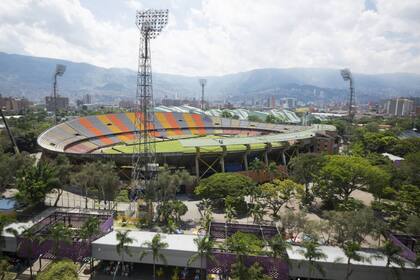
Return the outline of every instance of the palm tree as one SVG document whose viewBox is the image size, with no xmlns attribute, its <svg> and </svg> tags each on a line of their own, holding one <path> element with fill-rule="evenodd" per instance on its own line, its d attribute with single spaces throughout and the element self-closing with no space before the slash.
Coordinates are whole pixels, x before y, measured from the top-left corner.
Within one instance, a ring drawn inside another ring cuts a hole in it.
<svg viewBox="0 0 420 280">
<path fill-rule="evenodd" d="M 61 243 L 63 243 L 70 244 L 72 240 L 72 233 L 70 229 L 63 223 L 59 222 L 51 229 L 48 235 L 48 239 L 52 240 L 53 244 L 52 250 L 52 254 L 57 257 L 58 257 L 58 255 Z"/>
<path fill-rule="evenodd" d="M 96 217 L 89 217 L 86 221 L 82 226 L 79 232 L 79 237 L 84 240 L 90 243 L 92 237 L 97 236 L 100 232 L 100 222 L 98 218 Z M 93 264 L 93 260 L 91 256 L 90 261 L 90 269 L 92 272 Z"/>
<path fill-rule="evenodd" d="M 382 258 L 386 258 L 386 268 L 389 268 L 392 263 L 396 264 L 397 265 L 403 269 L 405 269 L 405 264 L 404 260 L 398 255 L 401 253 L 402 249 L 390 241 L 388 239 L 379 249 L 383 255 L 378 255 L 374 257 Z M 396 279 L 399 279 L 399 272 L 397 268 L 396 267 L 392 267 L 392 271 Z"/>
<path fill-rule="evenodd" d="M 269 180 L 272 181 L 274 177 L 278 176 L 280 173 L 278 169 L 277 164 L 274 162 L 270 162 L 266 167 L 267 172 L 269 176 Z"/>
<path fill-rule="evenodd" d="M 151 243 L 150 241 L 144 242 L 142 246 L 144 246 L 150 249 L 152 253 L 153 265 L 153 279 L 156 279 L 156 262 L 160 260 L 165 264 L 167 262 L 165 257 L 160 251 L 168 247 L 168 243 L 162 241 L 162 236 L 158 233 L 153 237 Z M 150 252 L 148 251 L 142 251 L 140 255 L 140 260 L 141 260 Z"/>
<path fill-rule="evenodd" d="M 353 271 L 351 268 L 351 262 L 352 260 L 359 261 L 367 261 L 368 259 L 362 256 L 358 251 L 360 251 L 361 247 L 359 243 L 352 241 L 348 241 L 343 244 L 343 249 L 347 259 L 346 280 L 350 279 L 350 277 Z"/>
<path fill-rule="evenodd" d="M 5 231 L 14 235 L 16 240 L 17 240 L 21 238 L 25 239 L 20 241 L 17 245 L 17 251 L 21 250 L 23 245 L 26 245 L 26 249 L 25 247 L 26 253 L 27 261 L 29 265 L 30 273 L 31 280 L 33 276 L 32 265 L 31 261 L 34 256 L 34 248 L 38 245 L 43 242 L 43 238 L 39 235 L 37 235 L 33 229 L 29 228 L 24 228 L 23 232 L 19 233 L 20 232 L 13 228 L 9 228 Z"/>
<path fill-rule="evenodd" d="M 198 252 L 192 255 L 188 260 L 187 264 L 188 266 L 199 258 L 200 258 L 201 278 L 201 279 L 205 279 L 203 264 L 203 260 L 206 258 L 208 260 L 215 261 L 215 258 L 212 253 L 212 249 L 214 248 L 214 241 L 207 236 L 203 237 L 198 237 L 194 239 L 194 243 L 198 246 L 197 247 Z"/>
<path fill-rule="evenodd" d="M 325 276 L 325 274 L 324 270 L 320 264 L 316 261 L 327 258 L 326 257 L 326 256 L 319 248 L 319 246 L 315 239 L 311 239 L 306 241 L 305 240 L 302 244 L 302 245 L 305 250 L 300 250 L 300 252 L 308 262 L 308 279 L 311 279 L 313 270 L 315 269 L 324 276 Z M 299 265 L 300 266 L 302 265 L 302 261 Z"/>
<path fill-rule="evenodd" d="M 258 178 L 258 182 L 261 182 L 261 174 L 265 166 L 265 165 L 260 159 L 256 158 L 250 163 L 249 168 L 249 169 L 255 171 L 257 174 Z"/>
<path fill-rule="evenodd" d="M 279 258 L 283 260 L 290 266 L 291 263 L 289 257 L 286 250 L 291 248 L 291 244 L 290 244 L 283 239 L 281 235 L 277 235 L 267 241 L 270 250 L 268 253 L 268 255 L 275 259 Z"/>
<path fill-rule="evenodd" d="M 130 232 L 130 230 L 126 230 L 128 231 L 117 231 L 116 236 L 118 243 L 116 246 L 117 253 L 121 258 L 121 265 L 125 264 L 124 263 L 124 254 L 131 256 L 131 253 L 129 248 L 128 245 L 133 243 L 134 239 L 128 236 Z M 116 273 L 117 275 L 118 265 L 116 270 L 114 274 L 113 279 L 115 279 Z"/>
</svg>

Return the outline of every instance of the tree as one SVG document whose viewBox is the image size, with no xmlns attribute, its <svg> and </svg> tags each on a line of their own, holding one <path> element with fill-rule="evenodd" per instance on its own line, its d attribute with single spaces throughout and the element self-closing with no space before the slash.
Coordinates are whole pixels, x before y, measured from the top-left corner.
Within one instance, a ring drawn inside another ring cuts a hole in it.
<svg viewBox="0 0 420 280">
<path fill-rule="evenodd" d="M 333 238 L 336 244 L 343 246 L 346 241 L 350 241 L 356 243 L 360 245 L 366 238 L 366 237 L 374 232 L 379 223 L 375 217 L 372 209 L 368 208 L 364 208 L 357 211 L 333 211 L 327 212 L 323 215 L 329 220 L 329 226 L 333 232 Z"/>
<path fill-rule="evenodd" d="M 53 166 L 48 163 L 41 162 L 34 166 L 30 166 L 20 172 L 19 176 L 17 180 L 17 186 L 18 192 L 16 195 L 17 200 L 23 203 L 31 205 L 35 205 L 39 203 L 44 203 L 45 198 L 47 194 L 60 185 L 59 179 L 57 176 L 57 169 Z"/>
<path fill-rule="evenodd" d="M 258 116 L 254 115 L 248 115 L 248 121 L 253 122 L 262 122 L 262 121 Z"/>
<path fill-rule="evenodd" d="M 268 114 L 266 117 L 265 122 L 268 123 L 278 123 L 279 121 L 277 117 L 272 114 Z"/>
<path fill-rule="evenodd" d="M 212 251 L 214 247 L 214 242 L 209 236 L 205 236 L 203 237 L 198 237 L 194 239 L 194 243 L 196 244 L 197 248 L 197 253 L 193 254 L 188 260 L 187 265 L 190 265 L 189 266 L 199 258 L 200 258 L 201 278 L 201 279 L 205 279 L 203 263 L 204 263 L 204 259 L 206 259 L 210 261 L 215 262 L 216 260 L 212 252 Z"/>
<path fill-rule="evenodd" d="M 98 218 L 96 217 L 89 217 L 84 223 L 80 229 L 79 232 L 79 237 L 84 240 L 89 242 L 92 238 L 100 233 L 100 222 Z M 93 260 L 94 259 L 90 258 L 90 268 L 92 272 L 93 264 Z"/>
<path fill-rule="evenodd" d="M 36 278 L 38 280 L 54 280 L 58 279 L 63 280 L 75 280 L 79 279 L 78 276 L 78 267 L 76 264 L 69 260 L 62 260 L 60 261 L 54 262 L 44 271 L 38 274 Z"/>
<path fill-rule="evenodd" d="M 243 280 L 248 279 L 248 272 L 245 266 L 245 258 L 250 255 L 257 255 L 261 253 L 264 246 L 264 242 L 256 236 L 254 234 L 237 231 L 231 236 L 226 239 L 226 246 L 228 251 L 234 253 L 236 256 L 236 263 L 232 267 L 232 273 L 234 278 Z"/>
<path fill-rule="evenodd" d="M 85 197 L 85 208 L 89 207 L 88 206 L 88 194 L 93 195 L 97 200 L 102 200 L 106 203 L 113 200 L 117 194 L 119 189 L 120 183 L 115 164 L 112 162 L 90 162 L 83 165 L 79 171 L 71 175 L 71 182 L 75 185 L 81 187 L 82 191 Z"/>
<path fill-rule="evenodd" d="M 390 264 L 395 264 L 401 268 L 404 269 L 405 267 L 405 263 L 404 259 L 400 257 L 400 254 L 402 250 L 401 248 L 395 245 L 391 241 L 387 240 L 379 249 L 382 254 L 383 255 L 378 255 L 374 257 L 381 258 L 385 258 L 386 260 L 386 268 L 390 268 Z M 396 279 L 399 279 L 400 277 L 398 269 L 395 267 L 391 267 L 393 273 Z"/>
<path fill-rule="evenodd" d="M 7 259 L 3 258 L 1 259 L 0 260 L 0 280 L 3 280 L 6 276 L 7 274 L 13 266 L 11 265 Z M 31 276 L 32 278 L 32 275 Z"/>
<path fill-rule="evenodd" d="M 347 241 L 343 244 L 342 248 L 347 258 L 346 280 L 350 279 L 350 277 L 353 271 L 351 267 L 351 261 L 354 260 L 359 262 L 362 261 L 368 261 L 368 259 L 362 256 L 359 252 L 361 248 L 360 244 L 356 242 L 351 241 Z"/>
<path fill-rule="evenodd" d="M 256 200 L 251 208 L 250 207 L 249 213 L 253 218 L 253 223 L 254 223 L 259 225 L 264 219 L 264 215 L 266 214 L 265 205 L 264 205 L 260 202 L 257 199 L 257 202 Z"/>
<path fill-rule="evenodd" d="M 58 194 L 54 203 L 54 207 L 56 207 L 59 201 L 59 200 L 63 193 L 63 186 L 68 185 L 70 182 L 70 173 L 72 166 L 69 160 L 65 155 L 59 154 L 51 163 L 56 169 L 57 176 L 60 180 L 60 184 L 56 185 L 55 192 Z"/>
<path fill-rule="evenodd" d="M 221 113 L 220 117 L 225 118 L 232 118 L 233 116 L 234 115 L 230 112 L 226 110 L 225 110 Z"/>
<path fill-rule="evenodd" d="M 225 201 L 225 216 L 224 216 L 226 224 L 227 223 L 231 223 L 233 222 L 236 211 L 236 210 L 232 202 L 232 199 L 228 199 L 232 197 L 228 197 Z"/>
<path fill-rule="evenodd" d="M 54 256 L 59 257 L 59 251 L 62 244 L 63 243 L 70 244 L 72 239 L 72 232 L 64 223 L 60 222 L 53 226 L 48 234 L 48 239 L 53 241 L 52 253 Z"/>
<path fill-rule="evenodd" d="M 212 200 L 213 206 L 218 200 L 222 200 L 229 195 L 236 198 L 240 197 L 243 198 L 247 191 L 253 184 L 252 180 L 245 176 L 239 174 L 231 173 L 216 173 L 211 176 L 200 181 L 199 185 L 195 189 L 195 193 L 202 198 L 207 198 Z"/>
<path fill-rule="evenodd" d="M 263 273 L 263 269 L 259 263 L 255 262 L 248 268 L 244 265 L 240 263 L 236 263 L 232 265 L 231 273 L 230 275 L 230 279 L 235 280 L 268 280 L 273 279 Z"/>
<path fill-rule="evenodd" d="M 294 243 L 299 235 L 299 234 L 303 232 L 308 221 L 306 217 L 306 213 L 305 211 L 301 211 L 295 212 L 287 208 L 285 213 L 281 215 L 280 219 L 282 227 L 282 231 L 285 232 Z"/>
<path fill-rule="evenodd" d="M 26 250 L 25 251 L 26 259 L 28 263 L 30 272 L 30 278 L 32 279 L 33 275 L 32 266 L 32 260 L 34 257 L 34 249 L 45 240 L 39 235 L 31 228 L 24 228 L 23 232 L 20 233 L 20 232 L 13 228 L 9 228 L 8 227 L 7 232 L 12 233 L 15 237 L 16 240 L 20 240 L 17 245 L 16 251 Z M 23 246 L 26 245 L 25 247 Z"/>
<path fill-rule="evenodd" d="M 312 277 L 313 270 L 315 269 L 321 274 L 325 277 L 325 272 L 323 268 L 317 261 L 322 259 L 326 259 L 327 256 L 319 249 L 319 246 L 316 240 L 310 239 L 309 240 L 305 240 L 302 244 L 303 249 L 299 250 L 299 253 L 304 256 L 305 260 L 307 260 L 308 264 L 308 279 L 311 279 Z M 299 266 L 303 265 L 303 261 L 299 263 Z"/>
<path fill-rule="evenodd" d="M 160 251 L 168 247 L 168 243 L 162 241 L 162 236 L 158 233 L 153 237 L 151 243 L 150 241 L 144 242 L 142 246 L 149 248 L 152 254 L 153 266 L 153 278 L 156 279 L 156 262 L 160 260 L 161 261 L 166 264 L 166 260 L 165 256 Z M 140 256 L 140 260 L 141 260 L 150 252 L 146 251 L 142 251 Z"/>
<path fill-rule="evenodd" d="M 181 201 L 177 200 L 169 200 L 171 201 L 166 201 L 157 206 L 157 212 L 159 219 L 160 222 L 167 226 L 171 223 L 172 223 L 175 228 L 180 226 L 181 224 L 181 216 L 185 215 L 188 211 L 188 207 Z"/>
<path fill-rule="evenodd" d="M 22 174 L 22 170 L 25 170 L 33 165 L 34 159 L 26 153 L 14 154 L 15 155 L 9 154 L 4 152 L 0 144 L 0 191 L 4 191 L 7 188 L 12 187 L 15 185 L 18 174 Z"/>
<path fill-rule="evenodd" d="M 329 156 L 326 163 L 322 168 L 314 186 L 314 190 L 317 195 L 322 198 L 327 205 L 336 206 L 342 202 L 345 206 L 349 201 L 350 195 L 356 190 L 369 190 L 376 196 L 380 195 L 382 189 L 388 184 L 389 176 L 386 172 L 377 167 L 371 165 L 368 160 L 360 157 L 350 156 L 335 155 L 333 156 Z"/>
<path fill-rule="evenodd" d="M 265 183 L 260 186 L 261 196 L 267 207 L 272 211 L 272 215 L 274 219 L 278 219 L 279 215 L 278 213 L 283 205 L 287 204 L 292 198 L 299 197 L 303 192 L 303 186 L 292 181 L 288 179 L 282 180 L 275 179 L 270 183 Z"/>
<path fill-rule="evenodd" d="M 308 204 L 312 202 L 313 196 L 310 192 L 309 186 L 315 179 L 318 176 L 319 172 L 324 165 L 326 161 L 324 155 L 309 153 L 301 154 L 297 156 L 292 158 L 289 163 L 290 173 L 293 180 L 299 183 L 304 185 L 305 189 L 305 195 L 303 196 L 303 200 L 304 204 Z"/>
<path fill-rule="evenodd" d="M 268 240 L 267 241 L 270 251 L 268 251 L 268 255 L 272 257 L 275 261 L 279 258 L 286 262 L 290 267 L 291 263 L 288 255 L 287 250 L 291 248 L 291 245 L 284 240 L 281 235 L 277 235 L 272 238 Z"/>
<path fill-rule="evenodd" d="M 121 258 L 121 264 L 123 267 L 124 263 L 124 254 L 126 254 L 130 256 L 132 255 L 128 245 L 132 244 L 134 242 L 134 238 L 129 237 L 130 230 L 126 230 L 128 231 L 117 231 L 116 236 L 118 243 L 116 246 L 117 253 Z M 116 270 L 115 270 L 113 278 L 115 278 L 118 268 L 118 266 Z"/>
</svg>

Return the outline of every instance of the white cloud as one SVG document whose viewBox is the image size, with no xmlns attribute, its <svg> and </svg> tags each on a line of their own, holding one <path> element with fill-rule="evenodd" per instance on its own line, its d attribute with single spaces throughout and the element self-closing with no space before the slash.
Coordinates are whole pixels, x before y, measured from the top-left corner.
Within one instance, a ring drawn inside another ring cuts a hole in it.
<svg viewBox="0 0 420 280">
<path fill-rule="evenodd" d="M 371 0 L 369 6 L 375 5 L 376 9 L 366 9 L 365 0 L 260 0 L 205 0 L 199 5 L 192 0 L 174 1 L 146 1 L 126 0 L 121 2 L 121 9 L 134 16 L 135 7 L 169 8 L 173 12 L 170 16 L 170 23 L 166 29 L 152 44 L 153 69 L 160 72 L 200 75 L 221 74 L 265 67 L 350 67 L 353 71 L 370 73 L 383 72 L 420 72 L 420 0 Z M 100 20 L 95 15 L 95 9 L 87 9 L 77 0 L 37 0 L 17 0 L 0 3 L 0 51 L 59 58 L 92 63 L 102 66 L 136 68 L 138 43 L 137 30 L 134 25 L 122 25 L 122 21 Z M 106 9 L 98 5 L 97 9 Z"/>
</svg>

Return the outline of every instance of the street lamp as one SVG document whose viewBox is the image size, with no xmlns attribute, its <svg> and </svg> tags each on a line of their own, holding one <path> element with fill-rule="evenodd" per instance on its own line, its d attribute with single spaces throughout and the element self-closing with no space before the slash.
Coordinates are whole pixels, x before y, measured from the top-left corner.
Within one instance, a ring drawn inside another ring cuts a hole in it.
<svg viewBox="0 0 420 280">
<path fill-rule="evenodd" d="M 61 64 L 57 64 L 56 67 L 54 75 L 53 93 L 54 103 L 54 115 L 55 123 L 57 123 L 57 76 L 63 76 L 66 69 L 66 66 Z"/>
<path fill-rule="evenodd" d="M 342 69 L 340 72 L 342 77 L 344 81 L 349 81 L 350 92 L 349 101 L 348 113 L 349 117 L 349 122 L 352 123 L 354 114 L 353 110 L 354 94 L 354 82 L 352 74 L 350 70 L 348 69 Z"/>
</svg>

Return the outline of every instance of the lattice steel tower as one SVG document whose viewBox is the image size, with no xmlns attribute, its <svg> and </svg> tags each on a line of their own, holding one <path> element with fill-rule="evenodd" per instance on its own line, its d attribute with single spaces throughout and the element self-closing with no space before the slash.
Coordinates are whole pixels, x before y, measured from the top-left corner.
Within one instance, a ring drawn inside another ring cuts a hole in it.
<svg viewBox="0 0 420 280">
<path fill-rule="evenodd" d="M 154 104 L 153 99 L 151 57 L 150 40 L 156 38 L 167 24 L 168 20 L 168 10 L 150 10 L 137 11 L 136 18 L 136 24 L 140 32 L 140 38 L 136 96 L 135 127 L 136 142 L 133 149 L 133 156 L 132 161 L 133 165 L 132 176 L 133 184 L 136 189 L 146 189 L 157 172 L 157 167 L 155 154 L 154 133 L 150 130 L 154 127 L 153 123 L 154 117 L 153 108 Z"/>
</svg>

